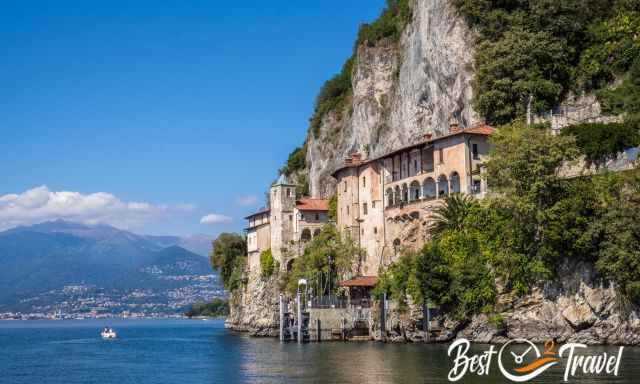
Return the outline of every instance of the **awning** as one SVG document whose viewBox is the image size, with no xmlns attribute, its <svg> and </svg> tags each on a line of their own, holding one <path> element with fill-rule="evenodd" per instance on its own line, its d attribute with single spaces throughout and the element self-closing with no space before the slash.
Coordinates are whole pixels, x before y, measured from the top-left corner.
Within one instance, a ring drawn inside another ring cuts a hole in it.
<svg viewBox="0 0 640 384">
<path fill-rule="evenodd" d="M 339 285 L 343 287 L 373 287 L 377 284 L 378 278 L 375 276 L 359 276 L 351 279 L 340 282 Z"/>
</svg>

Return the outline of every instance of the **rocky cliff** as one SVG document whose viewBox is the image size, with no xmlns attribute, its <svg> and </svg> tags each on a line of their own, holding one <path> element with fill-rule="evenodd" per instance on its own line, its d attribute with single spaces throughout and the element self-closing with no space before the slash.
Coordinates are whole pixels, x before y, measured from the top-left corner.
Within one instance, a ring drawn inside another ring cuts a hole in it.
<svg viewBox="0 0 640 384">
<path fill-rule="evenodd" d="M 455 321 L 448 318 L 438 318 L 442 331 L 432 341 L 443 342 L 462 337 L 478 343 L 502 343 L 510 339 L 525 338 L 540 344 L 552 338 L 558 343 L 577 342 L 590 345 L 599 344 L 613 344 L 640 345 L 640 313 L 637 308 L 624 299 L 614 285 L 599 278 L 592 265 L 587 263 L 566 263 L 562 268 L 560 274 L 563 278 L 536 288 L 528 295 L 517 297 L 510 293 L 503 293 L 498 296 L 496 308 L 498 315 L 477 315 L 467 321 Z M 424 333 L 422 327 L 422 310 L 413 306 L 401 313 L 396 310 L 390 310 L 387 320 L 389 332 L 387 340 L 402 342 L 409 341 L 424 341 Z M 380 340 L 379 321 L 374 324 L 376 338 Z"/>
<path fill-rule="evenodd" d="M 257 274 L 249 275 L 247 281 L 242 288 L 235 291 L 231 294 L 229 301 L 230 313 L 225 322 L 225 326 L 230 329 L 243 332 L 247 332 L 253 336 L 278 336 L 279 328 L 279 290 L 277 281 L 277 277 L 264 278 Z"/>
<path fill-rule="evenodd" d="M 470 126 L 482 120 L 472 108 L 472 87 L 474 47 L 473 34 L 457 11 L 452 0 L 413 0 L 412 17 L 398 40 L 384 39 L 357 47 L 351 75 L 351 90 L 342 103 L 322 115 L 318 129 L 309 131 L 306 141 L 306 159 L 310 192 L 315 197 L 327 197 L 334 194 L 335 182 L 330 175 L 350 152 L 359 151 L 365 158 L 375 157 L 409 144 L 428 132 L 438 135 L 447 133 L 450 120 L 454 118 L 463 126 Z M 499 294 L 495 316 L 478 315 L 467 321 L 456 321 L 446 318 L 440 319 L 442 331 L 436 340 L 444 342 L 457 337 L 465 337 L 477 342 L 498 342 L 521 337 L 541 342 L 554 337 L 558 342 L 573 341 L 591 344 L 640 344 L 640 321 L 638 309 L 627 304 L 612 284 L 601 280 L 589 264 L 566 264 L 562 279 L 536 288 L 528 295 L 518 298 L 507 292 Z M 277 283 L 252 276 L 244 290 L 232 295 L 232 314 L 226 322 L 229 327 L 259 335 L 275 335 L 277 331 Z M 539 117 L 551 122 L 555 129 L 573 122 L 602 121 L 600 105 L 592 96 L 566 100 L 556 113 Z M 423 339 L 421 308 L 414 307 L 405 312 L 391 311 L 387 320 L 390 341 L 419 341 Z M 379 324 L 374 310 L 372 327 L 376 338 L 380 338 Z"/>
<path fill-rule="evenodd" d="M 324 115 L 317 134 L 310 132 L 307 139 L 307 160 L 309 167 L 310 192 L 314 196 L 327 196 L 332 194 L 335 186 L 330 174 L 342 162 L 348 153 L 355 151 L 369 157 L 376 156 L 411 143 L 414 139 L 428 132 L 442 134 L 448 131 L 450 118 L 454 117 L 464 126 L 473 124 L 478 118 L 471 105 L 472 93 L 471 85 L 473 52 L 472 34 L 450 0 L 417 0 L 412 3 L 412 19 L 397 42 L 385 39 L 372 44 L 364 44 L 358 47 L 352 77 L 352 95 L 343 109 L 334 110 Z"/>
</svg>

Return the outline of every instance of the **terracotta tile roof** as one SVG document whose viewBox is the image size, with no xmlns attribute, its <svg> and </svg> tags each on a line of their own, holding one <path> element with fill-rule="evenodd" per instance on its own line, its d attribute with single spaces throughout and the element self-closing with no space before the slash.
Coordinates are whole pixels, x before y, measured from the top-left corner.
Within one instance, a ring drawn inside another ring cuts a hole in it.
<svg viewBox="0 0 640 384">
<path fill-rule="evenodd" d="M 464 129 L 464 133 L 478 134 L 483 135 L 490 135 L 494 133 L 495 129 L 487 125 L 483 124 L 479 124 L 470 128 Z"/>
<path fill-rule="evenodd" d="M 377 284 L 378 278 L 374 276 L 359 276 L 348 280 L 340 282 L 339 285 L 343 287 L 373 287 Z"/>
<path fill-rule="evenodd" d="M 296 208 L 301 211 L 328 211 L 328 206 L 329 200 L 324 199 L 303 198 L 305 199 L 300 199 L 296 201 Z"/>
</svg>

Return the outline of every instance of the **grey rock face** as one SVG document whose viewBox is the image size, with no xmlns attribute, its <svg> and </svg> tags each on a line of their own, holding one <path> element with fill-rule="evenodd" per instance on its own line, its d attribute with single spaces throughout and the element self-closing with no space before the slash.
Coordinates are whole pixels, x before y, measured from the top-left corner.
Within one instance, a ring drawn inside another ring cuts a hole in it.
<svg viewBox="0 0 640 384">
<path fill-rule="evenodd" d="M 325 115 L 317 138 L 311 132 L 308 137 L 307 158 L 310 165 L 309 176 L 312 196 L 327 196 L 333 193 L 335 186 L 330 174 L 339 166 L 350 152 L 357 151 L 367 157 L 375 157 L 411 143 L 420 136 L 428 132 L 439 134 L 447 133 L 451 116 L 455 117 L 464 126 L 471 125 L 479 120 L 471 106 L 472 92 L 471 87 L 473 50 L 471 33 L 449 0 L 416 0 L 413 5 L 413 20 L 403 33 L 399 46 L 389 41 L 382 41 L 374 47 L 359 47 L 352 81 L 353 95 L 346 110 L 333 112 Z"/>
<path fill-rule="evenodd" d="M 277 337 L 279 330 L 279 305 L 278 301 L 279 293 L 276 276 L 267 279 L 263 278 L 258 275 L 252 275 L 245 286 L 231 294 L 230 301 L 230 313 L 225 322 L 225 327 L 238 331 L 247 332 L 254 336 L 266 336 Z"/>
</svg>

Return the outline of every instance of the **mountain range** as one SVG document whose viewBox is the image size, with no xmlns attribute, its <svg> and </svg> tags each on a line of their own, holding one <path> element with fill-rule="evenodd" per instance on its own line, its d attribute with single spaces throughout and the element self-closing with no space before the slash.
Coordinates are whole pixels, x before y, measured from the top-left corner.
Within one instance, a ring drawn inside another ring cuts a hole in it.
<svg viewBox="0 0 640 384">
<path fill-rule="evenodd" d="M 169 313 L 178 311 L 195 301 L 205 300 L 224 294 L 215 275 L 205 258 L 182 247 L 182 238 L 171 236 L 149 236 L 139 235 L 106 225 L 86 225 L 73 222 L 58 220 L 35 225 L 15 228 L 0 233 L 0 312 L 38 312 L 47 313 L 53 311 L 73 312 L 116 313 L 123 311 L 148 313 L 153 312 Z M 89 304 L 78 306 L 79 301 Z"/>
</svg>

